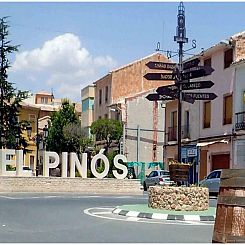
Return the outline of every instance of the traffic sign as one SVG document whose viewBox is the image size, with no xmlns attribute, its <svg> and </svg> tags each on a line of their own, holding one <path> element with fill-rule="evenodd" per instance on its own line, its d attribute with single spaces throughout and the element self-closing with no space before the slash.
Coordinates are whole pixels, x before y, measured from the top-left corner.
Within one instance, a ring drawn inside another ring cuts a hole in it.
<svg viewBox="0 0 245 245">
<path fill-rule="evenodd" d="M 151 69 L 166 70 L 171 70 L 175 69 L 176 65 L 176 63 L 172 63 L 156 62 L 151 61 L 147 63 L 146 66 Z"/>
<path fill-rule="evenodd" d="M 195 100 L 212 100 L 216 98 L 218 96 L 214 93 L 182 93 L 183 97 L 183 99 L 186 98 L 190 97 L 194 99 Z"/>
<path fill-rule="evenodd" d="M 168 95 L 174 92 L 177 92 L 178 88 L 176 85 L 169 85 L 167 86 L 162 86 L 157 88 L 156 92 L 159 94 L 164 95 Z"/>
<path fill-rule="evenodd" d="M 184 70 L 184 71 L 181 75 L 182 80 L 186 80 L 200 77 L 208 75 L 209 75 L 215 70 L 212 67 L 208 66 L 196 66 L 198 67 L 193 67 L 186 70 Z"/>
<path fill-rule="evenodd" d="M 188 69 L 192 67 L 196 67 L 200 62 L 199 58 L 197 58 L 192 60 L 191 60 L 183 63 L 183 70 Z"/>
<path fill-rule="evenodd" d="M 183 90 L 188 90 L 201 89 L 210 88 L 215 84 L 211 81 L 200 81 L 196 82 L 187 82 L 181 83 L 182 89 Z M 169 85 L 167 86 L 162 86 L 157 88 L 157 93 L 162 94 L 169 95 L 174 92 L 177 92 L 178 88 L 178 86 L 176 85 Z"/>
<path fill-rule="evenodd" d="M 215 84 L 211 81 L 200 81 L 196 82 L 192 82 L 182 83 L 182 88 L 183 90 L 187 90 L 200 89 L 210 88 Z"/>
<path fill-rule="evenodd" d="M 195 101 L 195 99 L 190 96 L 191 95 L 185 94 L 185 96 L 183 92 L 182 95 L 182 100 L 189 103 L 193 104 Z"/>
<path fill-rule="evenodd" d="M 150 101 L 165 100 L 174 100 L 175 98 L 171 96 L 156 94 L 158 93 L 152 93 L 154 94 L 149 94 L 145 97 Z"/>
<path fill-rule="evenodd" d="M 145 78 L 148 80 L 175 80 L 175 74 L 173 73 L 148 73 L 144 75 L 144 79 Z"/>
</svg>

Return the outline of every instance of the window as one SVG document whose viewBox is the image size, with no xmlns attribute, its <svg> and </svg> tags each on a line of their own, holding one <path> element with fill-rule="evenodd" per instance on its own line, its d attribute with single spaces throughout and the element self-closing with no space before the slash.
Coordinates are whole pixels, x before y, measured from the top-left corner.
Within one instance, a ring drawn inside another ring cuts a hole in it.
<svg viewBox="0 0 245 245">
<path fill-rule="evenodd" d="M 34 114 L 29 114 L 29 121 L 34 122 L 36 122 L 36 115 Z"/>
<path fill-rule="evenodd" d="M 107 104 L 108 100 L 108 86 L 106 86 L 105 95 L 105 101 Z"/>
<path fill-rule="evenodd" d="M 211 67 L 211 57 L 204 60 L 204 66 L 208 66 Z"/>
<path fill-rule="evenodd" d="M 228 68 L 231 64 L 233 61 L 233 49 L 228 49 L 230 50 L 225 51 L 224 56 L 224 68 Z"/>
<path fill-rule="evenodd" d="M 175 112 L 172 112 L 172 127 L 177 127 L 177 111 L 173 111 Z"/>
<path fill-rule="evenodd" d="M 48 104 L 48 97 L 41 97 L 41 104 Z"/>
<path fill-rule="evenodd" d="M 204 118 L 203 123 L 203 128 L 210 128 L 211 116 L 211 103 L 209 100 L 208 102 L 204 102 L 204 108 L 203 113 L 204 111 L 203 120 Z"/>
<path fill-rule="evenodd" d="M 230 124 L 232 123 L 232 95 L 229 95 L 224 97 L 224 103 L 223 101 L 224 106 L 223 121 L 223 125 Z"/>
<path fill-rule="evenodd" d="M 108 119 L 108 114 L 105 114 L 104 117 L 106 119 Z"/>
<path fill-rule="evenodd" d="M 99 93 L 99 105 L 101 105 L 102 101 L 102 90 L 100 88 Z"/>
</svg>

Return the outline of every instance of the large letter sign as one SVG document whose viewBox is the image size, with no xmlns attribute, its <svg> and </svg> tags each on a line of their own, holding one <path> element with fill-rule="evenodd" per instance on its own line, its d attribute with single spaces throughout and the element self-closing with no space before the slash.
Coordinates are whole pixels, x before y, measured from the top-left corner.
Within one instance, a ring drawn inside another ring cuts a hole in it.
<svg viewBox="0 0 245 245">
<path fill-rule="evenodd" d="M 92 160 L 91 163 L 91 171 L 93 175 L 97 178 L 103 179 L 102 178 L 106 177 L 109 171 L 109 161 L 106 156 L 100 153 L 96 155 L 95 155 Z M 96 169 L 96 164 L 99 159 L 103 160 L 104 164 L 105 168 L 104 166 L 104 171 L 102 173 L 98 173 Z"/>
<path fill-rule="evenodd" d="M 76 168 L 82 178 L 87 178 L 87 153 L 82 153 L 82 161 L 81 164 L 76 153 L 71 153 L 63 152 L 60 157 L 56 152 L 43 151 L 38 155 L 43 157 L 43 177 L 49 177 L 49 170 L 52 169 L 57 168 L 61 162 L 61 177 L 65 178 L 70 177 L 74 179 Z M 0 149 L 0 176 L 24 176 L 23 172 L 24 158 L 23 151 L 21 150 Z M 101 179 L 107 176 L 109 171 L 109 161 L 107 157 L 103 153 L 103 149 L 98 154 L 93 157 L 91 163 L 91 171 L 94 176 Z M 122 155 L 116 155 L 113 161 L 114 165 L 117 169 L 112 171 L 114 176 L 118 179 L 122 179 L 126 178 L 128 171 L 127 167 L 118 161 L 127 162 L 126 156 Z M 101 173 L 97 172 L 96 168 L 98 160 L 103 161 L 104 167 L 104 171 Z M 6 171 L 6 167 L 7 163 L 13 166 L 16 166 L 16 171 Z M 12 160 L 7 160 L 7 155 L 15 156 Z M 69 160 L 69 171 L 70 173 L 68 177 L 68 158 Z M 118 173 L 118 170 L 122 170 L 122 173 Z"/>
</svg>

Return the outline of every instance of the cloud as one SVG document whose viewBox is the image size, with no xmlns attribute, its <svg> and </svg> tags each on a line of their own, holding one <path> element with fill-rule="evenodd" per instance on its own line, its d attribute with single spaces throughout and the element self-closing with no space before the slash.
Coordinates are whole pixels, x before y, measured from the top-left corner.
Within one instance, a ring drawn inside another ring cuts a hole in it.
<svg viewBox="0 0 245 245">
<path fill-rule="evenodd" d="M 117 63 L 113 58 L 108 55 L 93 57 L 85 47 L 83 47 L 79 39 L 76 35 L 70 33 L 66 33 L 44 43 L 42 47 L 31 50 L 18 53 L 10 71 L 16 77 L 21 76 L 27 83 L 28 81 L 32 91 L 34 87 L 40 88 L 40 84 L 45 84 L 46 90 L 54 89 L 55 97 L 60 98 L 65 97 L 80 101 L 80 89 L 91 83 L 115 67 Z"/>
</svg>

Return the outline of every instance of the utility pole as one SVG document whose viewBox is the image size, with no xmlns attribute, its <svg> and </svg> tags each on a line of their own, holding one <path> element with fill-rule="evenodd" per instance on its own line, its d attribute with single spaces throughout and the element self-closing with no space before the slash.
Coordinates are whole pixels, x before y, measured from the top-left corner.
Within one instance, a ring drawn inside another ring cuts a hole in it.
<svg viewBox="0 0 245 245">
<path fill-rule="evenodd" d="M 183 69 L 183 44 L 188 42 L 188 38 L 186 38 L 185 19 L 185 9 L 183 3 L 184 2 L 181 2 L 178 8 L 177 24 L 176 35 L 175 37 L 174 35 L 174 41 L 176 41 L 179 45 L 178 56 L 179 54 L 179 62 L 178 67 L 179 65 L 178 71 L 179 69 L 177 76 L 179 76 L 176 82 L 178 84 L 176 84 L 178 88 L 178 136 L 178 162 L 181 162 L 181 125 L 182 119 L 181 121 L 182 111 L 182 102 L 181 104 L 182 98 L 182 81 L 181 76 Z"/>
</svg>

